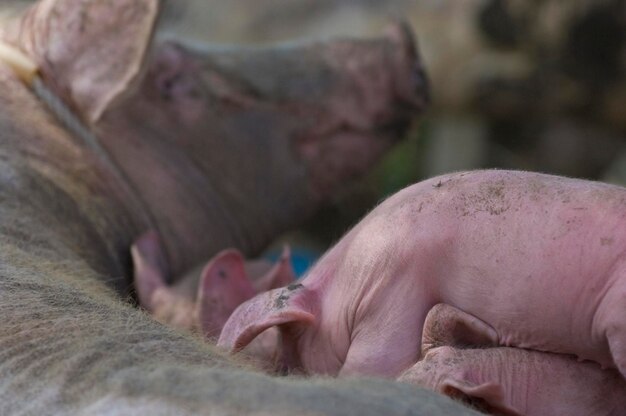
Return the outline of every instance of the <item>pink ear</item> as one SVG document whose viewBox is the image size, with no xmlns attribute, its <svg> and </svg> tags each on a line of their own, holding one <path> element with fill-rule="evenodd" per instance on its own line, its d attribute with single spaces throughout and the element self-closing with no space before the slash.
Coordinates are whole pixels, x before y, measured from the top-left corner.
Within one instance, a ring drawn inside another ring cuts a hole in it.
<svg viewBox="0 0 626 416">
<path fill-rule="evenodd" d="M 206 265 L 201 275 L 197 301 L 199 309 L 200 328 L 205 336 L 212 337 L 218 336 L 224 324 L 235 309 L 241 304 L 254 296 L 255 292 L 245 273 L 243 256 L 236 250 L 232 249 L 220 252 Z"/>
<path fill-rule="evenodd" d="M 474 316 L 452 306 L 441 303 L 434 306 L 428 313 L 425 319 L 423 328 L 421 354 L 423 358 L 430 349 L 444 345 L 456 347 L 461 346 L 479 346 L 483 347 L 499 345 L 497 332 L 489 325 Z"/>
<path fill-rule="evenodd" d="M 237 352 L 245 347 L 262 332 L 274 326 L 297 323 L 307 325 L 311 325 L 315 323 L 316 308 L 315 297 L 311 291 L 307 289 L 301 284 L 294 283 L 285 288 L 277 289 L 262 293 L 238 307 L 228 320 L 225 325 L 218 341 L 218 346 L 225 348 L 231 352 Z"/>
<path fill-rule="evenodd" d="M 16 25 L 8 30 L 9 40 L 20 47 L 39 64 L 43 77 L 56 86 L 57 91 L 71 99 L 87 121 L 95 123 L 112 104 L 132 91 L 142 75 L 145 57 L 150 47 L 161 4 L 158 0 L 127 0 L 105 1 L 63 0 L 40 0 Z"/>
<path fill-rule="evenodd" d="M 155 307 L 153 295 L 158 288 L 167 288 L 166 277 L 169 273 L 167 259 L 161 242 L 157 233 L 153 231 L 149 231 L 138 238 L 131 247 L 131 254 L 133 262 L 134 272 L 134 281 L 140 306 L 152 313 Z"/>
<path fill-rule="evenodd" d="M 294 282 L 296 279 L 295 273 L 291 264 L 291 260 L 290 249 L 288 245 L 285 245 L 280 258 L 268 272 L 254 283 L 257 292 L 262 292 L 286 286 Z"/>
<path fill-rule="evenodd" d="M 501 385 L 491 382 L 476 384 L 463 380 L 457 380 L 452 378 L 448 378 L 442 382 L 440 389 L 442 393 L 450 397 L 471 405 L 480 410 L 492 415 L 503 416 L 522 416 L 522 414 L 515 409 L 508 403 Z"/>
</svg>

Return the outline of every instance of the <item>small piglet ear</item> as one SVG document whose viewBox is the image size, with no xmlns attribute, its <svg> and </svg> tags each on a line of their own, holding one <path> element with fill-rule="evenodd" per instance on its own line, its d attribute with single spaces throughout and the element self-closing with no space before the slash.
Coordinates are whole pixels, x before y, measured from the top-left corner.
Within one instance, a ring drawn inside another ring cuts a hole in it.
<svg viewBox="0 0 626 416">
<path fill-rule="evenodd" d="M 220 252 L 206 265 L 201 274 L 197 302 L 199 312 L 200 328 L 206 337 L 217 337 L 225 323 L 234 310 L 241 304 L 254 296 L 255 292 L 245 273 L 244 259 L 239 251 L 232 249 Z"/>
<path fill-rule="evenodd" d="M 95 122 L 110 105 L 130 90 L 135 81 L 142 73 L 145 55 L 150 46 L 159 9 L 159 0 L 40 0 L 19 22 L 8 26 L 3 35 L 7 40 L 19 47 L 37 63 L 44 78 L 63 97 L 69 96 L 72 102 L 88 121 Z"/>
<path fill-rule="evenodd" d="M 281 256 L 271 269 L 263 276 L 254 283 L 257 292 L 264 292 L 273 289 L 275 289 L 289 285 L 295 281 L 296 279 L 295 273 L 291 264 L 291 259 L 290 248 L 286 244 L 283 248 Z"/>
<path fill-rule="evenodd" d="M 166 279 L 169 274 L 168 262 L 160 238 L 156 232 L 151 231 L 144 234 L 135 241 L 131 248 L 131 254 L 133 262 L 134 274 L 134 281 L 140 306 L 150 312 L 154 312 L 154 294 L 157 289 L 167 287 Z"/>
<path fill-rule="evenodd" d="M 507 402 L 502 386 L 498 384 L 490 382 L 479 384 L 474 384 L 467 381 L 448 378 L 441 385 L 441 393 L 455 399 L 471 405 L 479 410 L 492 415 L 501 416 L 522 416 L 522 414 L 515 409 Z"/>
<path fill-rule="evenodd" d="M 313 325 L 316 320 L 316 314 L 315 295 L 301 284 L 294 283 L 285 288 L 277 289 L 262 293 L 238 307 L 227 321 L 218 340 L 218 346 L 224 348 L 233 353 L 239 351 L 244 348 L 260 334 L 271 327 L 292 324 Z"/>
<path fill-rule="evenodd" d="M 424 327 L 422 335 L 422 358 L 431 349 L 442 345 L 456 347 L 493 347 L 499 345 L 497 332 L 493 328 L 483 321 L 465 312 L 450 305 L 441 303 L 434 306 L 428 313 L 424 322 Z"/>
</svg>

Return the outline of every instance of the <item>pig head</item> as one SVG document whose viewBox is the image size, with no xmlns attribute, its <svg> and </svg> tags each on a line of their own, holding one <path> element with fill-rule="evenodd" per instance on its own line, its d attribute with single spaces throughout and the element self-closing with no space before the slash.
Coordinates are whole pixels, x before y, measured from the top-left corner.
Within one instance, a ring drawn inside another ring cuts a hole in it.
<svg viewBox="0 0 626 416">
<path fill-rule="evenodd" d="M 533 416 L 556 415 L 581 416 L 620 416 L 626 405 L 626 383 L 616 370 L 602 369 L 598 364 L 590 362 L 577 362 L 575 358 L 569 356 L 507 347 L 480 349 L 465 349 L 448 346 L 441 346 L 430 350 L 423 359 L 400 376 L 400 381 L 437 391 L 491 415 L 508 416 Z"/>
<path fill-rule="evenodd" d="M 236 247 L 248 255 L 255 255 L 271 240 L 309 215 L 349 180 L 363 174 L 407 129 L 411 120 L 426 104 L 426 85 L 410 32 L 404 25 L 393 25 L 387 37 L 371 41 L 343 40 L 307 45 L 249 50 L 211 48 L 199 51 L 168 43 L 157 49 L 140 90 L 131 100 L 105 116 L 100 124 L 110 142 L 110 150 L 137 185 L 146 201 L 159 207 L 155 215 L 175 219 L 159 230 L 168 249 L 174 243 L 195 257 L 215 252 L 217 248 Z M 179 271 L 190 263 L 174 253 L 171 257 L 173 271 Z M 137 151 L 136 141 L 149 143 L 150 150 Z M 171 229 L 185 240 L 173 240 Z M 195 207 L 191 215 L 182 215 L 190 207 Z M 141 130 L 133 132 L 132 126 L 142 125 Z M 163 198 L 163 189 L 168 189 L 168 199 Z M 154 172 L 168 172 L 167 178 Z"/>
<path fill-rule="evenodd" d="M 164 240 L 173 270 L 179 274 L 224 247 L 237 247 L 247 254 L 257 254 L 271 239 L 308 216 L 348 180 L 362 174 L 404 133 L 414 117 L 427 103 L 427 84 L 410 30 L 404 24 L 392 24 L 386 37 L 370 40 L 346 40 L 258 49 L 188 48 L 170 41 L 151 48 L 155 7 L 142 5 L 128 9 L 122 20 L 107 13 L 107 5 L 84 7 L 89 16 L 103 20 L 100 28 L 76 37 L 80 17 L 64 17 L 56 3 L 43 1 L 31 9 L 23 19 L 6 28 L 1 37 L 23 50 L 39 65 L 42 79 L 95 129 L 107 151 L 139 195 Z M 121 26 L 118 36 L 102 36 L 115 25 Z"/>
<path fill-rule="evenodd" d="M 442 393 L 491 415 L 520 416 L 564 415 L 573 416 L 618 416 L 626 407 L 626 382 L 615 370 L 603 369 L 596 363 L 578 361 L 572 356 L 507 347 L 498 347 L 493 338 L 485 332 L 476 318 L 469 316 L 446 304 L 438 304 L 431 309 L 426 317 L 422 339 L 422 359 L 402 374 L 398 380 Z"/>
</svg>

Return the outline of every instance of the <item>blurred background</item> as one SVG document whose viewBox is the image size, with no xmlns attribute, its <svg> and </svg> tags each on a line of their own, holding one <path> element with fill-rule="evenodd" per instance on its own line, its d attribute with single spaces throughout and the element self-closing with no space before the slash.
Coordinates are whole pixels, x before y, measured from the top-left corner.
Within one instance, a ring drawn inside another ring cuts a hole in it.
<svg viewBox="0 0 626 416">
<path fill-rule="evenodd" d="M 300 230 L 285 237 L 289 241 L 300 241 L 302 246 L 314 253 L 324 249 L 385 196 L 421 179 L 449 171 L 482 168 L 523 169 L 606 181 L 626 185 L 626 0 L 167 0 L 161 28 L 161 36 L 175 36 L 194 42 L 211 42 L 248 45 L 321 39 L 340 35 L 371 36 L 381 34 L 390 18 L 402 18 L 412 23 L 431 81 L 433 102 L 431 108 L 402 143 L 392 150 L 372 173 L 354 186 L 346 187 L 345 192 Z M 30 2 L 25 0 L 0 0 L 18 8 Z"/>
</svg>

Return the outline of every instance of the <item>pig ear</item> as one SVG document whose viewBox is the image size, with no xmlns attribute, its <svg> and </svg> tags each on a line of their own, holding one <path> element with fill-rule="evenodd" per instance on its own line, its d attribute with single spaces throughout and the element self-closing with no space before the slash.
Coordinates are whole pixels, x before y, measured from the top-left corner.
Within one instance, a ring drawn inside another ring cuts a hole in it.
<svg viewBox="0 0 626 416">
<path fill-rule="evenodd" d="M 481 411 L 491 414 L 503 416 L 522 416 L 522 413 L 519 412 L 506 401 L 503 389 L 501 385 L 490 382 L 479 384 L 473 384 L 467 381 L 458 380 L 450 378 L 443 381 L 441 387 L 442 393 L 454 399 L 459 400 L 472 406 Z"/>
<path fill-rule="evenodd" d="M 271 327 L 295 324 L 310 325 L 314 324 L 317 309 L 313 293 L 300 284 L 293 284 L 285 288 L 272 290 L 259 295 L 239 306 L 227 321 L 218 340 L 218 346 L 225 348 L 231 352 L 237 352 L 244 348 L 260 334 Z"/>
<path fill-rule="evenodd" d="M 255 282 L 255 288 L 257 292 L 264 292 L 273 289 L 275 289 L 289 285 L 295 281 L 296 279 L 295 273 L 291 264 L 291 255 L 289 246 L 285 245 L 282 252 L 281 256 L 271 269 L 263 276 Z"/>
<path fill-rule="evenodd" d="M 234 310 L 241 304 L 254 296 L 255 292 L 245 273 L 243 256 L 236 250 L 232 249 L 223 251 L 215 256 L 205 267 L 202 272 L 199 285 L 197 303 L 199 310 L 200 327 L 204 335 L 208 337 L 218 336 L 225 323 Z"/>
<path fill-rule="evenodd" d="M 20 21 L 7 29 L 6 37 L 15 43 L 37 63 L 46 82 L 62 96 L 68 96 L 87 121 L 95 122 L 110 105 L 124 95 L 141 74 L 146 53 L 150 45 L 159 8 L 159 0 L 40 0 Z"/>
<path fill-rule="evenodd" d="M 450 305 L 441 303 L 434 306 L 428 313 L 424 322 L 424 327 L 422 337 L 422 349 L 421 355 L 425 356 L 428 351 L 433 348 L 444 345 L 456 347 L 461 346 L 478 346 L 482 347 L 495 346 L 499 345 L 497 332 L 493 328 L 483 321 L 465 312 Z"/>
<path fill-rule="evenodd" d="M 158 288 L 167 288 L 166 277 L 169 273 L 167 259 L 160 238 L 156 232 L 150 231 L 138 238 L 131 247 L 131 254 L 133 262 L 134 274 L 134 280 L 139 302 L 142 307 L 150 312 L 154 312 L 154 294 Z"/>
</svg>

